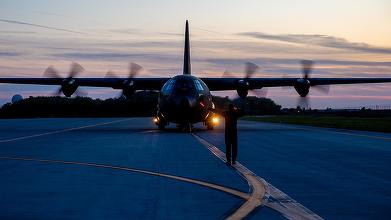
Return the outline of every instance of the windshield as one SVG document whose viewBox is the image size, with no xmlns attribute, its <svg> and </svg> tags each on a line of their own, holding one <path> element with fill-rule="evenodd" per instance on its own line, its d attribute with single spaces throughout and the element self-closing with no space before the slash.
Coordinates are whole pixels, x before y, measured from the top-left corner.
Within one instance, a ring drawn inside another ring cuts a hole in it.
<svg viewBox="0 0 391 220">
<path fill-rule="evenodd" d="M 171 93 L 174 87 L 175 81 L 177 80 L 173 79 L 171 79 L 167 81 L 164 85 L 162 89 L 162 93 L 165 95 L 167 95 Z"/>
<path fill-rule="evenodd" d="M 180 78 L 182 79 L 177 79 L 174 86 L 174 93 L 177 94 L 192 94 L 196 92 L 195 84 L 194 83 L 192 79 L 188 78 Z"/>
</svg>

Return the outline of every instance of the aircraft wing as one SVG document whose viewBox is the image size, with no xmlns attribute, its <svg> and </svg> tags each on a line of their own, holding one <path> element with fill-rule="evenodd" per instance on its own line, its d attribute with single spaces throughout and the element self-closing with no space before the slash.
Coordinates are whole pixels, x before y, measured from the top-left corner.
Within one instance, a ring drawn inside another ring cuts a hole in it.
<svg viewBox="0 0 391 220">
<path fill-rule="evenodd" d="M 302 78 L 201 78 L 207 85 L 211 91 L 235 90 L 240 88 L 240 84 L 244 81 L 248 83 L 248 89 L 260 89 L 266 87 L 276 87 L 293 86 L 297 85 Z M 346 84 L 372 83 L 386 83 L 391 82 L 391 78 L 307 78 L 311 86 L 323 85 Z"/>
<path fill-rule="evenodd" d="M 122 89 L 126 81 L 130 79 L 127 78 L 72 78 L 78 86 L 99 87 L 107 87 L 117 89 Z M 64 81 L 70 78 L 0 78 L 0 83 L 19 84 L 27 84 L 48 85 L 63 85 Z M 160 90 L 163 85 L 169 78 L 132 78 L 131 81 L 133 81 L 134 88 L 137 90 Z"/>
<path fill-rule="evenodd" d="M 260 89 L 266 87 L 276 87 L 293 86 L 297 85 L 299 80 L 304 78 L 224 78 L 201 78 L 207 85 L 211 91 L 236 90 L 240 87 L 241 80 L 245 80 L 248 84 L 248 89 Z M 307 78 L 311 86 L 322 85 L 347 84 L 370 83 L 384 83 L 391 82 L 391 78 Z M 72 78 L 78 86 L 99 87 L 106 87 L 116 89 L 122 89 L 128 78 Z M 53 85 L 63 85 L 64 81 L 70 78 L 0 78 L 0 83 L 21 84 Z M 134 88 L 137 90 L 160 90 L 164 84 L 169 78 L 132 78 Z"/>
</svg>

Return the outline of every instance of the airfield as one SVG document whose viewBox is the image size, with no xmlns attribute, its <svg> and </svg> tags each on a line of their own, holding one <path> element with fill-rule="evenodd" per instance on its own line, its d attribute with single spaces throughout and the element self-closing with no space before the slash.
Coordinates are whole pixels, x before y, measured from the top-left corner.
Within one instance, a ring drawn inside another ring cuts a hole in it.
<svg viewBox="0 0 391 220">
<path fill-rule="evenodd" d="M 193 133 L 182 133 L 171 126 L 165 131 L 158 131 L 150 118 L 72 118 L 66 119 L 0 119 L 0 219 L 223 219 L 228 218 L 277 219 L 384 219 L 391 215 L 391 134 L 244 121 L 239 122 L 239 146 L 238 163 L 232 167 L 226 165 L 224 159 L 224 131 L 222 126 L 212 131 L 205 131 L 201 125 L 196 126 Z"/>
</svg>

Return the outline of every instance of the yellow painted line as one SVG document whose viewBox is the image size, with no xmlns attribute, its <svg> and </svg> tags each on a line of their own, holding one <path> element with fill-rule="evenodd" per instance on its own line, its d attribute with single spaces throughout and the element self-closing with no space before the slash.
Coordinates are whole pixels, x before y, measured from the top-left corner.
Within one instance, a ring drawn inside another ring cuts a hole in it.
<svg viewBox="0 0 391 220">
<path fill-rule="evenodd" d="M 321 220 L 322 218 L 287 195 L 254 173 L 238 162 L 233 166 L 241 176 L 246 179 L 252 189 L 251 195 L 244 204 L 231 215 L 227 219 L 243 219 L 259 206 L 264 205 L 277 211 L 287 218 L 293 220 L 297 219 L 310 220 Z M 215 146 L 197 135 L 192 134 L 197 140 L 205 146 L 216 156 L 225 162 L 225 154 Z M 274 198 L 272 200 L 268 198 Z"/>
<path fill-rule="evenodd" d="M 249 215 L 253 210 L 262 205 L 265 197 L 266 192 L 266 188 L 263 182 L 256 178 L 252 172 L 251 172 L 238 162 L 232 166 L 249 184 L 252 191 L 250 195 L 246 201 L 233 213 L 227 218 L 231 220 L 238 219 L 242 219 Z M 225 154 L 216 147 L 197 135 L 193 133 L 191 134 L 202 144 L 207 148 L 216 156 L 224 162 L 226 162 L 225 158 Z"/>
<path fill-rule="evenodd" d="M 130 120 L 132 119 L 121 119 L 123 120 L 118 120 L 107 122 L 90 125 L 83 126 L 79 127 L 65 129 L 59 130 L 54 131 L 50 132 L 43 133 L 31 135 L 20 137 L 15 138 L 7 139 L 0 140 L 0 143 L 4 143 L 22 140 L 39 137 L 49 135 L 61 133 L 78 130 L 99 126 L 111 124 Z"/>
<path fill-rule="evenodd" d="M 250 195 L 250 196 L 246 201 L 246 202 L 241 205 L 235 212 L 230 215 L 227 219 L 231 220 L 242 219 L 248 216 L 255 209 L 263 204 L 263 199 L 265 195 L 265 187 L 262 182 L 261 182 L 252 175 L 250 174 L 243 174 L 245 179 L 247 180 L 249 184 L 253 189 L 253 190 Z M 237 165 L 233 165 L 235 166 L 240 165 L 237 161 Z"/>
<path fill-rule="evenodd" d="M 8 160 L 27 161 L 38 162 L 42 163 L 63 164 L 75 165 L 91 167 L 99 168 L 103 168 L 115 170 L 119 170 L 131 172 L 140 173 L 148 175 L 162 177 L 198 185 L 223 192 L 247 200 L 249 197 L 249 195 L 243 192 L 227 187 L 212 183 L 194 179 L 178 176 L 150 171 L 132 168 L 126 167 L 109 165 L 92 163 L 83 162 L 69 161 L 57 160 L 41 159 L 22 157 L 10 157 L 0 156 L 0 160 Z"/>
</svg>

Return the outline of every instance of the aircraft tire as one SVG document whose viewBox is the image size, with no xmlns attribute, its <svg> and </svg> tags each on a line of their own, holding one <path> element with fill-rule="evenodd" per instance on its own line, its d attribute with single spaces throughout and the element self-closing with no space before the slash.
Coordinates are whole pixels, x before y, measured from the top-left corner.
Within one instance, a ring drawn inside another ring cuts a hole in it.
<svg viewBox="0 0 391 220">
<path fill-rule="evenodd" d="M 158 124 L 158 129 L 160 130 L 164 130 L 165 129 L 165 125 L 163 124 Z"/>
</svg>

